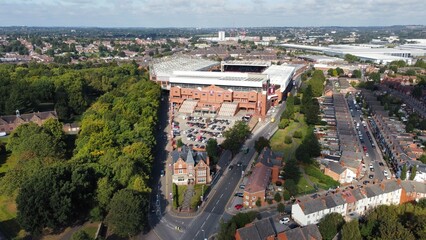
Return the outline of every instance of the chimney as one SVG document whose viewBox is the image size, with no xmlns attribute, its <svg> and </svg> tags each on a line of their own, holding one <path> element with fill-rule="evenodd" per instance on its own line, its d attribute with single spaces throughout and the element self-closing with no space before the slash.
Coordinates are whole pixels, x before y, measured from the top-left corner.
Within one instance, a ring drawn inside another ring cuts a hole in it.
<svg viewBox="0 0 426 240">
<path fill-rule="evenodd" d="M 206 165 L 209 166 L 210 166 L 210 163 L 208 154 L 206 154 L 207 158 L 206 156 Z"/>
</svg>

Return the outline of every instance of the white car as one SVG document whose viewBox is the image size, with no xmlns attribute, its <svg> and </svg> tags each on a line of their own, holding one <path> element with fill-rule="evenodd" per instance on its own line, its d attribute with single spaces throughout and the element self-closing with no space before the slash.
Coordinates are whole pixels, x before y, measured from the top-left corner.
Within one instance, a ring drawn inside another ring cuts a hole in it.
<svg viewBox="0 0 426 240">
<path fill-rule="evenodd" d="M 369 157 L 369 154 L 367 153 L 364 154 L 366 155 L 364 156 Z"/>
<path fill-rule="evenodd" d="M 280 225 L 281 224 L 284 224 L 289 223 L 290 219 L 286 217 L 285 217 L 279 220 Z"/>
<path fill-rule="evenodd" d="M 383 173 L 386 178 L 388 175 L 387 171 L 385 170 L 384 169 Z"/>
</svg>

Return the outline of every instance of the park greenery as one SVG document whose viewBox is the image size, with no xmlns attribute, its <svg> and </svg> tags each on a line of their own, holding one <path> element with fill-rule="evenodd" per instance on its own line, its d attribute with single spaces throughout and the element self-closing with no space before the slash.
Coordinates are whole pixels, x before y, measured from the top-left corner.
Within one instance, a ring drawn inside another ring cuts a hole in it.
<svg viewBox="0 0 426 240">
<path fill-rule="evenodd" d="M 0 114 L 13 114 L 17 108 L 21 113 L 40 110 L 56 110 L 61 120 L 70 121 L 76 118 L 81 119 L 81 131 L 77 136 L 75 143 L 66 141 L 60 121 L 50 119 L 40 126 L 33 124 L 20 125 L 10 136 L 6 145 L 7 163 L 12 163 L 0 180 L 0 192 L 5 198 L 16 199 L 17 209 L 17 221 L 30 235 L 37 236 L 46 233 L 55 233 L 79 222 L 90 220 L 104 220 L 113 232 L 120 236 L 135 236 L 146 224 L 149 188 L 148 183 L 154 158 L 152 151 L 156 143 L 154 133 L 157 122 L 157 112 L 159 105 L 160 87 L 147 79 L 147 75 L 135 64 L 126 64 L 119 66 L 113 63 L 97 65 L 90 64 L 65 66 L 53 64 L 45 65 L 31 63 L 27 65 L 0 65 L 0 92 Z M 41 108 L 48 105 L 49 109 Z"/>
</svg>

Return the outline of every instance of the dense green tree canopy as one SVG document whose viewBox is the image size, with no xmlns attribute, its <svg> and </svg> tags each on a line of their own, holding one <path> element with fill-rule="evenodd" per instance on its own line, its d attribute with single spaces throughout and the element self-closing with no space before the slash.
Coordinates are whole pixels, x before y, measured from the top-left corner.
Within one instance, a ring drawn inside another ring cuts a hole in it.
<svg viewBox="0 0 426 240">
<path fill-rule="evenodd" d="M 21 226 L 26 230 L 32 233 L 40 233 L 45 227 L 55 230 L 68 226 L 77 219 L 85 215 L 91 207 L 93 196 L 93 192 L 96 185 L 94 170 L 90 168 L 81 168 L 83 167 L 74 168 L 60 165 L 60 166 L 44 168 L 28 179 L 22 186 L 16 199 L 18 212 L 17 219 Z"/>
<path fill-rule="evenodd" d="M 255 148 L 258 153 L 259 153 L 266 147 L 270 147 L 270 141 L 264 137 L 259 137 L 255 142 L 254 148 Z"/>
<path fill-rule="evenodd" d="M 330 240 L 334 238 L 336 234 L 340 231 L 345 222 L 341 214 L 337 213 L 330 213 L 323 217 L 318 224 L 319 230 L 324 240 Z"/>
<path fill-rule="evenodd" d="M 113 232 L 122 237 L 127 237 L 134 236 L 140 232 L 146 224 L 145 220 L 146 218 L 148 206 L 148 201 L 147 197 L 136 191 L 127 189 L 122 189 L 114 194 L 114 195 L 109 206 L 110 210 L 106 218 L 106 222 L 108 226 Z"/>
<path fill-rule="evenodd" d="M 249 128 L 245 122 L 241 121 L 237 121 L 233 127 L 224 132 L 225 141 L 221 145 L 226 149 L 230 150 L 233 154 L 236 154 L 240 149 L 242 145 L 250 134 L 250 132 Z"/>
</svg>

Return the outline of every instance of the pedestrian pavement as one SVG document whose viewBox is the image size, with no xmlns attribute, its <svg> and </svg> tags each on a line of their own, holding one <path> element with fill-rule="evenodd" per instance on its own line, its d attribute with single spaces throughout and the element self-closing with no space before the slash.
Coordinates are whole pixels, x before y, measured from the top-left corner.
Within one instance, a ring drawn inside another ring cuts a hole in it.
<svg viewBox="0 0 426 240">
<path fill-rule="evenodd" d="M 184 199 L 181 207 L 181 211 L 186 212 L 192 211 L 191 210 L 191 201 L 195 193 L 194 189 L 194 185 L 192 184 L 188 184 L 187 189 L 184 194 Z"/>
</svg>

